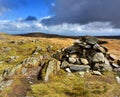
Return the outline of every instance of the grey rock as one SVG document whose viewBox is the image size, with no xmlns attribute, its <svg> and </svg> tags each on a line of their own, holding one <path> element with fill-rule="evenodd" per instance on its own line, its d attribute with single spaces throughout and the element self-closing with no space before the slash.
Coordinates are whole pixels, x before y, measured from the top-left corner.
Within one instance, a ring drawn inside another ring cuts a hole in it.
<svg viewBox="0 0 120 97">
<path fill-rule="evenodd" d="M 111 63 L 111 64 L 114 68 L 118 68 L 119 66 L 119 65 L 115 63 Z"/>
<path fill-rule="evenodd" d="M 77 54 L 70 54 L 70 57 L 73 58 L 77 58 Z"/>
<path fill-rule="evenodd" d="M 12 68 L 8 75 L 10 77 L 8 78 L 12 78 L 15 74 L 16 72 L 16 68 Z"/>
<path fill-rule="evenodd" d="M 27 72 L 28 68 L 23 67 L 21 73 L 24 74 Z"/>
<path fill-rule="evenodd" d="M 85 73 L 84 71 L 80 71 L 79 73 L 81 77 L 84 77 Z"/>
<path fill-rule="evenodd" d="M 115 77 L 118 84 L 120 84 L 120 77 L 118 76 Z"/>
<path fill-rule="evenodd" d="M 68 59 L 70 63 L 74 64 L 76 62 L 76 58 L 70 57 L 68 58 L 70 59 Z"/>
<path fill-rule="evenodd" d="M 108 59 L 106 57 L 105 60 L 104 69 L 108 71 L 112 71 L 112 68 Z"/>
<path fill-rule="evenodd" d="M 83 42 L 78 39 L 73 42 L 76 44 L 81 44 Z"/>
<path fill-rule="evenodd" d="M 109 56 L 111 60 L 115 60 L 116 58 L 116 56 L 112 54 L 109 55 Z"/>
<path fill-rule="evenodd" d="M 0 61 L 0 64 L 4 63 L 4 61 Z"/>
<path fill-rule="evenodd" d="M 77 53 L 79 51 L 79 47 L 69 46 L 71 47 L 66 48 L 64 51 L 64 53 L 69 53 L 70 54 Z"/>
<path fill-rule="evenodd" d="M 0 82 L 4 79 L 2 78 L 4 77 L 0 76 Z"/>
<path fill-rule="evenodd" d="M 101 46 L 97 43 L 95 45 L 94 43 L 93 49 L 97 49 Z"/>
<path fill-rule="evenodd" d="M 13 80 L 8 80 L 7 82 L 6 80 L 6 84 L 7 88 L 8 86 L 13 85 L 11 84 L 15 81 Z"/>
<path fill-rule="evenodd" d="M 87 65 L 89 63 L 87 59 L 83 58 L 80 58 L 82 64 L 83 63 L 85 65 Z"/>
<path fill-rule="evenodd" d="M 3 91 L 5 89 L 6 85 L 5 86 L 5 81 L 1 81 L 3 82 L 0 82 L 0 90 Z"/>
<path fill-rule="evenodd" d="M 15 81 L 13 80 L 9 80 L 7 81 L 2 81 L 0 84 L 0 90 L 3 91 L 3 90 L 11 85 L 13 85 L 11 84 Z"/>
<path fill-rule="evenodd" d="M 44 80 L 46 81 L 50 80 L 49 79 L 50 74 L 53 74 L 54 69 L 55 65 L 56 64 L 54 60 L 50 61 L 47 68 L 46 73 Z"/>
<path fill-rule="evenodd" d="M 73 71 L 89 71 L 90 67 L 89 65 L 72 65 L 71 67 L 70 65 L 70 70 Z"/>
<path fill-rule="evenodd" d="M 79 58 L 76 58 L 76 64 L 82 64 Z"/>
<path fill-rule="evenodd" d="M 93 71 L 92 74 L 95 75 L 101 76 L 102 75 L 101 72 L 97 71 Z"/>
<path fill-rule="evenodd" d="M 2 76 L 3 78 L 8 79 L 9 79 L 8 74 L 9 74 L 11 69 L 9 68 L 5 68 L 7 69 L 4 69 Z"/>
<path fill-rule="evenodd" d="M 60 67 L 61 63 L 60 61 L 57 61 L 57 62 L 56 66 L 57 64 L 56 68 L 56 72 L 59 71 L 60 71 Z"/>
<path fill-rule="evenodd" d="M 71 66 L 73 64 L 69 64 L 67 61 L 63 61 L 60 67 L 62 69 L 66 68 Z"/>
<path fill-rule="evenodd" d="M 103 53 L 106 53 L 106 51 L 103 47 L 99 47 L 98 50 Z"/>
<path fill-rule="evenodd" d="M 104 62 L 105 60 L 104 54 L 102 53 L 96 53 L 93 57 L 93 62 L 96 62 L 94 63 L 99 62 Z"/>
<path fill-rule="evenodd" d="M 69 73 L 71 73 L 71 70 L 68 68 L 64 69 Z"/>
<path fill-rule="evenodd" d="M 99 40 L 95 37 L 91 36 L 86 36 L 85 39 L 86 43 L 92 44 L 93 45 L 97 43 L 98 41 Z"/>
</svg>

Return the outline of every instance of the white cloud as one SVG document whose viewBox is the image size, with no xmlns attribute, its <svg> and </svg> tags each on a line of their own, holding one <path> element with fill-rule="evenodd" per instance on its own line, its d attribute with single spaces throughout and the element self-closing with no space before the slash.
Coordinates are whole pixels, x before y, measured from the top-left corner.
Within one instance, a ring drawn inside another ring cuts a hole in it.
<svg viewBox="0 0 120 97">
<path fill-rule="evenodd" d="M 2 20 L 0 20 L 0 32 L 5 32 L 14 34 L 17 33 L 21 33 L 25 32 L 23 33 L 32 32 L 42 32 L 51 34 L 51 33 L 55 34 L 68 35 L 76 36 L 81 35 L 120 35 L 120 29 L 115 28 L 108 22 L 97 22 L 89 23 L 84 25 L 76 24 L 71 24 L 65 23 L 57 25 L 46 26 L 46 25 L 41 24 L 41 22 L 40 22 L 43 18 L 42 19 L 38 19 L 38 21 L 28 22 L 21 22 L 22 19 L 21 18 L 16 21 Z M 51 18 L 49 17 L 44 17 L 47 18 Z"/>
</svg>

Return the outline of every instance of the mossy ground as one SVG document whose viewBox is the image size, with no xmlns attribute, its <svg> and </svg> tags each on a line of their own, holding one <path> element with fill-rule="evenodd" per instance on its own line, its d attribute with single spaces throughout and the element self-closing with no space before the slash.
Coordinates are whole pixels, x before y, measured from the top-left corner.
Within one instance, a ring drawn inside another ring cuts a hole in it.
<svg viewBox="0 0 120 97">
<path fill-rule="evenodd" d="M 50 77 L 50 81 L 47 82 L 39 81 L 38 82 L 33 84 L 33 85 L 28 84 L 28 83 L 24 77 L 25 76 L 17 76 L 17 74 L 15 78 L 15 83 L 10 87 L 9 87 L 2 92 L 0 92 L 0 97 L 22 97 L 22 95 L 20 95 L 24 90 L 27 91 L 22 94 L 29 96 L 27 97 L 108 97 L 119 97 L 120 95 L 120 85 L 118 84 L 117 83 L 115 79 L 116 74 L 112 72 L 105 72 L 104 75 L 100 76 L 94 76 L 88 73 L 86 73 L 84 78 L 82 77 L 77 73 L 68 75 L 65 71 L 62 70 L 55 75 L 51 75 Z M 5 68 L 9 68 L 13 67 L 18 64 L 26 58 L 30 56 L 38 45 L 40 47 L 42 48 L 42 52 L 39 52 L 39 54 L 44 55 L 42 54 L 47 54 L 46 52 L 47 50 L 46 49 L 50 44 L 52 47 L 53 52 L 58 50 L 65 47 L 72 45 L 73 41 L 73 39 L 63 38 L 43 38 L 41 37 L 37 38 L 14 36 L 7 35 L 3 34 L 3 36 L 1 33 L 0 37 L 3 37 L 3 40 L 0 40 L 0 48 L 5 47 L 9 47 L 12 49 L 11 50 L 4 52 L 0 49 L 0 61 L 4 62 L 2 63 L 0 63 L 0 73 L 2 73 Z M 115 54 L 119 57 L 120 55 L 119 53 L 116 54 L 117 51 L 118 53 L 120 46 L 120 40 L 112 40 L 114 41 L 108 40 L 109 43 L 105 46 L 107 46 L 110 48 L 110 52 L 114 53 Z M 18 41 L 24 40 L 26 42 L 23 44 L 13 43 L 9 43 L 11 40 Z M 13 61 L 9 62 L 6 60 L 12 56 L 19 56 L 18 58 Z M 111 42 L 114 42 L 114 48 L 113 46 L 111 50 Z M 30 42 L 33 40 L 39 40 L 35 42 Z M 115 42 L 117 46 L 115 47 Z"/>
</svg>

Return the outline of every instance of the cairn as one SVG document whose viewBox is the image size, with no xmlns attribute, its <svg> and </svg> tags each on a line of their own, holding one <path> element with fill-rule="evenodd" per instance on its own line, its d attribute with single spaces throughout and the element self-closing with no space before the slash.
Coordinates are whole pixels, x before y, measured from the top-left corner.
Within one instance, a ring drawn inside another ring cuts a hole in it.
<svg viewBox="0 0 120 97">
<path fill-rule="evenodd" d="M 118 70 L 120 67 L 119 60 L 116 59 L 115 55 L 109 54 L 108 49 L 105 47 L 101 45 L 106 43 L 108 42 L 99 40 L 95 37 L 90 36 L 86 36 L 76 40 L 73 45 L 62 50 L 53 56 L 60 61 L 61 61 L 60 69 L 64 69 L 69 72 L 84 71 L 89 71 L 91 70 L 93 74 L 101 75 L 102 72 L 107 71 Z"/>
</svg>

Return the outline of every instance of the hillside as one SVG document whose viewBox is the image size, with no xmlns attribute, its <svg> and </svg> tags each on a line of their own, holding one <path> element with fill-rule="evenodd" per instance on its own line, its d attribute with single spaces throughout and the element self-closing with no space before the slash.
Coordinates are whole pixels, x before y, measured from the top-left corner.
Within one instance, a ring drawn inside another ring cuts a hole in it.
<svg viewBox="0 0 120 97">
<path fill-rule="evenodd" d="M 67 97 L 119 97 L 120 95 L 120 83 L 119 85 L 114 77 L 118 76 L 116 72 L 111 71 L 111 72 L 108 71 L 104 72 L 101 76 L 95 75 L 90 74 L 92 73 L 85 73 L 84 77 L 80 77 L 82 76 L 77 72 L 70 74 L 63 70 L 65 69 L 59 69 L 56 65 L 54 73 L 49 76 L 49 80 L 45 82 L 45 78 L 46 72 L 51 72 L 50 70 L 54 68 L 48 69 L 47 68 L 49 67 L 49 63 L 54 64 L 54 63 L 59 64 L 58 60 L 54 59 L 52 56 L 58 52 L 59 50 L 70 46 L 74 43 L 75 39 L 80 37 L 66 37 L 62 36 L 45 34 L 41 33 L 29 33 L 31 34 L 18 35 L 14 35 L 0 34 L 0 74 L 1 76 L 0 81 L 2 81 L 2 83 L 0 83 L 0 97 L 62 97 L 60 96 Z M 109 42 L 106 44 L 101 44 L 104 46 L 108 49 L 109 53 L 110 53 L 116 56 L 119 61 L 120 57 L 120 36 L 115 36 L 117 37 L 103 37 L 98 39 L 100 40 Z"/>
</svg>

